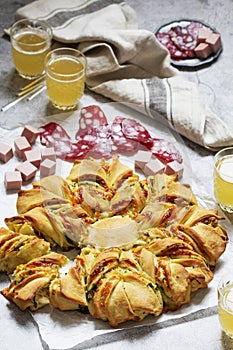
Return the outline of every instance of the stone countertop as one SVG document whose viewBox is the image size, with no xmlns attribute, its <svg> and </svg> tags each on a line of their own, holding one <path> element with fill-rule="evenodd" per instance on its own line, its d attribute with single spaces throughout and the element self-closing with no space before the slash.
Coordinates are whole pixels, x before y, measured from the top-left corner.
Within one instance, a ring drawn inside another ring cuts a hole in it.
<svg viewBox="0 0 233 350">
<path fill-rule="evenodd" d="M 231 0 L 199 0 L 195 1 L 187 0 L 146 0 L 126 0 L 138 13 L 139 27 L 153 31 L 163 24 L 178 19 L 198 19 L 216 28 L 221 34 L 223 45 L 223 52 L 216 62 L 209 66 L 202 69 L 182 72 L 190 79 L 196 82 L 204 99 L 211 107 L 214 112 L 231 125 L 233 116 L 232 105 L 232 89 L 233 73 L 232 64 L 233 60 L 232 39 L 233 4 Z M 77 349 L 128 349 L 141 350 L 150 348 L 164 350 L 184 350 L 189 349 L 224 350 L 233 349 L 233 343 L 222 334 L 217 315 L 217 308 L 212 308 L 203 313 L 182 318 L 176 323 L 168 323 L 162 326 L 149 326 L 112 333 L 92 339 L 77 347 Z M 37 350 L 48 349 L 41 339 L 39 332 L 29 313 L 16 311 L 16 306 L 7 302 L 1 297 L 0 304 L 0 320 L 1 324 L 0 341 L 0 350 L 25 350 L 32 349 Z M 0 36 L 0 84 L 1 88 L 0 101 L 0 107 L 14 98 L 14 94 L 23 83 L 15 72 L 11 58 L 11 50 L 8 38 Z M 192 164 L 192 169 L 194 176 L 197 172 L 202 180 L 201 186 L 208 190 L 212 199 L 212 180 L 210 168 L 213 155 L 208 151 L 184 139 Z M 51 115 L 57 112 L 50 106 L 45 92 L 29 103 L 25 101 L 4 113 L 5 127 L 7 127 L 7 118 L 11 118 L 12 113 L 18 113 L 19 117 L 23 113 L 31 113 L 35 119 L 43 115 Z M 32 1 L 27 0 L 9 1 L 0 0 L 0 19 L 1 33 L 14 22 L 14 16 L 16 9 Z M 93 94 L 89 96 L 97 102 L 104 101 L 102 97 Z M 0 283 L 8 283 L 4 276 L 0 274 Z"/>
</svg>

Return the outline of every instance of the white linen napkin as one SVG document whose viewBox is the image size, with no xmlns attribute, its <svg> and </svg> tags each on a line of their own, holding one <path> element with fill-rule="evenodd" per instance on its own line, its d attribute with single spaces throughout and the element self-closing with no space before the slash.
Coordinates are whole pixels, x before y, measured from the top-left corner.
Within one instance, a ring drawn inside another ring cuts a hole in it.
<svg viewBox="0 0 233 350">
<path fill-rule="evenodd" d="M 233 144 L 233 131 L 201 101 L 196 84 L 191 82 L 171 66 L 169 53 L 157 40 L 152 32 L 138 28 L 137 16 L 134 10 L 126 3 L 117 0 L 113 5 L 111 0 L 55 0 L 38 0 L 19 9 L 16 13 L 16 19 L 23 18 L 37 18 L 48 21 L 53 26 L 54 39 L 63 45 L 74 45 L 86 55 L 88 61 L 87 78 L 87 87 L 95 92 L 118 102 L 131 103 L 138 107 L 142 112 L 153 118 L 159 118 L 173 127 L 177 132 L 196 143 L 212 150 L 216 150 Z"/>
</svg>

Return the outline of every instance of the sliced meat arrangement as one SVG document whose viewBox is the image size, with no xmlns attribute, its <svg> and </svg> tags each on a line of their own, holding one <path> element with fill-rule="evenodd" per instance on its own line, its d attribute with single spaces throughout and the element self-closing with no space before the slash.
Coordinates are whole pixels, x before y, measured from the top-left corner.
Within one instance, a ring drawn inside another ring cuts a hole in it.
<svg viewBox="0 0 233 350">
<path fill-rule="evenodd" d="M 173 144 L 161 139 L 153 138 L 145 127 L 139 122 L 133 119 L 120 116 L 116 116 L 112 123 L 110 124 L 101 108 L 95 105 L 91 105 L 81 109 L 78 130 L 75 136 L 76 142 L 72 141 L 70 136 L 62 126 L 54 122 L 41 126 L 40 131 L 40 141 L 42 145 L 49 147 L 54 147 L 57 157 L 72 162 L 78 159 L 83 159 L 87 157 L 92 157 L 96 159 L 104 158 L 109 159 L 115 154 L 135 154 L 140 148 L 152 152 L 156 157 L 159 153 L 159 159 L 165 163 L 175 160 L 182 162 L 182 156 Z M 170 147 L 165 150 L 166 145 Z"/>
<path fill-rule="evenodd" d="M 172 59 L 179 59 L 192 58 L 197 56 L 194 50 L 197 45 L 198 41 L 198 29 L 202 27 L 202 23 L 192 21 L 188 24 L 184 26 L 182 25 L 175 25 L 171 27 L 168 31 L 160 32 L 156 33 L 156 36 L 158 39 L 169 51 Z"/>
</svg>

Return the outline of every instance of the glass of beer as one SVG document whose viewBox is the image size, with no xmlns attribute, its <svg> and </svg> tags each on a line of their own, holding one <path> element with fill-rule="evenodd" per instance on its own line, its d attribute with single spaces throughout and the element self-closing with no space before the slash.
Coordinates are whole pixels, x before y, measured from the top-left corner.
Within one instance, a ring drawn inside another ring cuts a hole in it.
<svg viewBox="0 0 233 350">
<path fill-rule="evenodd" d="M 233 147 L 229 147 L 221 150 L 215 155 L 214 160 L 214 193 L 216 200 L 219 204 L 221 208 L 225 211 L 229 213 L 233 213 Z"/>
<path fill-rule="evenodd" d="M 233 275 L 229 274 L 230 275 L 224 275 L 226 276 L 222 277 L 218 285 L 218 314 L 220 323 L 222 328 L 226 335 L 233 339 Z"/>
<path fill-rule="evenodd" d="M 46 86 L 48 95 L 53 105 L 57 108 L 64 111 L 73 109 L 77 107 L 80 99 L 84 93 L 86 74 L 87 61 L 85 55 L 81 52 L 75 49 L 71 48 L 59 48 L 49 52 L 46 57 Z"/>
<path fill-rule="evenodd" d="M 31 80 L 39 77 L 45 73 L 45 57 L 50 50 L 52 35 L 52 30 L 50 26 L 46 22 L 38 20 L 28 19 L 22 19 L 12 25 L 10 32 L 12 51 L 13 62 L 17 71 L 21 77 Z"/>
</svg>

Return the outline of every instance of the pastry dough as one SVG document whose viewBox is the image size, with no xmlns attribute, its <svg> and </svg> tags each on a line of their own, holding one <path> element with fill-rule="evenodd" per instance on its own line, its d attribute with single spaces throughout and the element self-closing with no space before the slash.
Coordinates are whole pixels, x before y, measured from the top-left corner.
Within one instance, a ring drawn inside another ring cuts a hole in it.
<svg viewBox="0 0 233 350">
<path fill-rule="evenodd" d="M 50 244 L 42 239 L 32 235 L 25 235 L 14 232 L 4 228 L 0 228 L 0 271 L 3 272 L 12 273 L 19 264 L 23 264 L 34 258 L 41 256 L 50 252 Z"/>
<path fill-rule="evenodd" d="M 157 316 L 162 313 L 163 307 L 162 295 L 157 286 L 149 275 L 145 273 L 135 258 L 132 252 L 126 252 L 113 248 L 98 253 L 94 252 L 94 260 L 92 251 L 86 255 L 84 250 L 85 260 L 91 255 L 91 265 L 89 274 L 87 280 L 87 291 L 88 307 L 89 311 L 94 317 L 109 321 L 112 326 L 116 326 L 120 323 L 130 320 L 141 320 L 150 314 Z"/>
<path fill-rule="evenodd" d="M 9 287 L 2 291 L 3 296 L 14 302 L 22 309 L 29 308 L 34 310 L 48 303 L 61 310 L 87 310 L 93 317 L 107 321 L 114 327 L 128 320 L 141 320 L 149 315 L 159 316 L 163 311 L 174 310 L 191 301 L 191 293 L 201 288 L 206 288 L 213 277 L 214 268 L 225 249 L 228 237 L 226 231 L 219 223 L 222 218 L 216 211 L 203 208 L 199 206 L 190 186 L 177 181 L 176 176 L 160 174 L 141 180 L 130 168 L 120 162 L 118 157 L 114 157 L 112 161 L 88 159 L 75 162 L 67 178 L 49 177 L 33 184 L 33 188 L 19 193 L 17 204 L 18 215 L 4 220 L 11 231 L 13 242 L 19 234 L 39 235 L 50 243 L 63 249 L 78 248 L 75 263 L 64 276 L 58 268 L 66 261 L 60 256 L 62 263 L 48 264 L 41 270 L 39 261 L 17 266 L 14 278 Z"/>
<path fill-rule="evenodd" d="M 78 266 L 74 266 L 69 269 L 68 273 L 60 277 L 53 280 L 50 285 L 49 290 L 49 297 L 51 305 L 62 310 L 78 310 L 83 307 L 87 306 L 86 293 L 85 288 L 85 284 L 84 280 L 80 275 L 80 271 Z"/>
<path fill-rule="evenodd" d="M 67 264 L 68 260 L 65 256 L 60 254 L 54 253 L 49 253 L 51 254 L 44 255 L 39 258 L 32 259 L 26 264 L 18 265 L 14 273 L 14 278 L 8 287 L 2 290 L 1 292 L 8 300 L 12 301 L 22 310 L 28 308 L 33 311 L 34 311 L 50 303 L 49 296 L 49 288 L 50 282 L 59 276 L 59 268 Z"/>
</svg>

